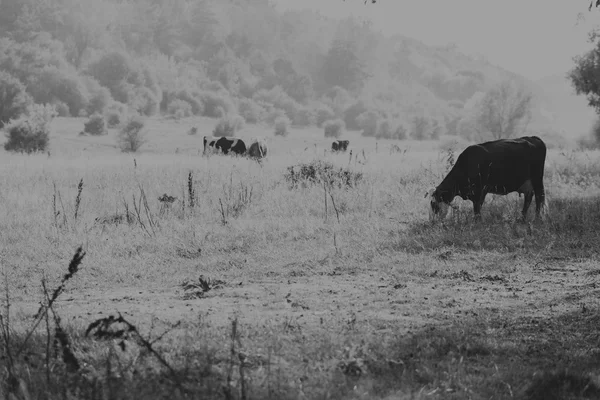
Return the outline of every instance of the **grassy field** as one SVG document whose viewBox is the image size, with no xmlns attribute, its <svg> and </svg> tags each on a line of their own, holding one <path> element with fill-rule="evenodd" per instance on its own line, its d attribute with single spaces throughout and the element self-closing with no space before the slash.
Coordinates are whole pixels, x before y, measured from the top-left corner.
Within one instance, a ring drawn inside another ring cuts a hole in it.
<svg viewBox="0 0 600 400">
<path fill-rule="evenodd" d="M 222 156 L 201 157 L 202 136 L 210 134 L 215 120 L 195 119 L 180 121 L 148 120 L 147 143 L 138 154 L 121 154 L 115 144 L 115 131 L 101 137 L 78 136 L 84 120 L 55 119 L 49 153 L 28 156 L 0 153 L 0 261 L 6 294 L 2 337 L 4 392 L 21 399 L 75 398 L 374 399 L 567 399 L 600 398 L 599 322 L 600 153 L 549 150 L 545 178 L 550 214 L 545 222 L 516 223 L 523 201 L 516 195 L 487 197 L 481 223 L 473 222 L 471 202 L 456 201 L 459 208 L 444 224 L 429 224 L 425 190 L 439 183 L 448 170 L 450 152 L 438 143 L 379 141 L 349 132 L 351 155 L 323 152 L 331 147 L 320 129 L 293 130 L 288 138 L 273 137 L 271 128 L 247 125 L 240 137 L 267 136 L 270 156 L 261 164 L 246 159 Z M 319 159 L 363 175 L 356 187 L 325 189 L 324 185 L 307 185 L 291 190 L 284 177 L 288 167 Z M 43 300 L 42 280 L 50 292 L 59 286 L 78 245 L 86 255 L 31 338 L 25 337 Z M 121 324 L 121 333 L 103 331 L 104 339 L 84 334 L 90 322 L 120 313 L 142 337 Z M 178 198 L 169 207 L 157 200 L 163 193 Z M 198 126 L 197 136 L 186 134 L 191 126 Z M 402 151 L 389 150 L 393 143 Z"/>
</svg>

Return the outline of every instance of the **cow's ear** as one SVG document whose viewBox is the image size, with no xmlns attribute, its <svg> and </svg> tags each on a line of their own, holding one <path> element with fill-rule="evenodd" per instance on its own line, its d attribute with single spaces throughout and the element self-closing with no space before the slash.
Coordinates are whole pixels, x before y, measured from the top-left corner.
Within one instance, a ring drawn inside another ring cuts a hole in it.
<svg viewBox="0 0 600 400">
<path fill-rule="evenodd" d="M 427 198 L 428 196 L 432 197 L 435 192 L 436 189 L 434 188 L 430 188 L 425 194 L 424 198 Z"/>
</svg>

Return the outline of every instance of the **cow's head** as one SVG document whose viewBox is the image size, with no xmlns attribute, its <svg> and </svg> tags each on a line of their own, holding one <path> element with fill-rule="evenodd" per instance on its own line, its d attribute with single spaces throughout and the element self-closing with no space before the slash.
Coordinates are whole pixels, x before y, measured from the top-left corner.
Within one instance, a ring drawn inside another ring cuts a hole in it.
<svg viewBox="0 0 600 400">
<path fill-rule="evenodd" d="M 436 188 L 432 188 L 425 194 L 425 198 L 430 197 L 429 217 L 430 221 L 440 220 L 444 219 L 447 215 L 449 207 L 449 204 L 443 201 L 441 194 L 438 192 Z"/>
</svg>

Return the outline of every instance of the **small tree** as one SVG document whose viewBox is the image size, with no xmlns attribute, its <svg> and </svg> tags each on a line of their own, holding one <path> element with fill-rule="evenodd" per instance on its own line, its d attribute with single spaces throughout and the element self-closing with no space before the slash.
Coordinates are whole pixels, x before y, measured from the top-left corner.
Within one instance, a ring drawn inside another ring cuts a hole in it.
<svg viewBox="0 0 600 400">
<path fill-rule="evenodd" d="M 275 120 L 274 127 L 275 130 L 274 133 L 277 136 L 287 136 L 289 133 L 289 128 L 291 123 L 289 118 L 284 115 L 279 117 Z"/>
<path fill-rule="evenodd" d="M 49 105 L 31 105 L 27 111 L 27 115 L 13 121 L 6 127 L 7 133 L 7 141 L 4 145 L 5 150 L 8 151 L 31 153 L 39 151 L 45 151 L 49 142 L 50 124 L 57 113 L 53 106 Z"/>
<path fill-rule="evenodd" d="M 243 128 L 244 124 L 244 120 L 241 116 L 237 115 L 228 115 L 221 118 L 215 127 L 213 131 L 213 135 L 222 137 L 227 136 L 232 136 L 238 131 Z"/>
<path fill-rule="evenodd" d="M 412 133 L 413 139 L 420 140 L 427 140 L 430 136 L 431 132 L 431 128 L 430 121 L 427 117 L 421 116 L 415 116 L 413 119 L 413 125 L 414 129 Z"/>
<path fill-rule="evenodd" d="M 356 119 L 356 122 L 359 128 L 362 129 L 362 136 L 373 137 L 377 134 L 378 127 L 379 123 L 379 117 L 376 111 L 370 110 L 360 114 Z"/>
<path fill-rule="evenodd" d="M 87 122 L 84 123 L 84 132 L 93 135 L 102 135 L 107 134 L 106 125 L 104 117 L 100 114 L 95 114 L 91 115 Z"/>
<path fill-rule="evenodd" d="M 25 87 L 20 80 L 4 71 L 0 70 L 0 129 L 11 119 L 16 119 L 27 111 L 27 107 L 32 104 L 32 98 L 26 91 Z"/>
<path fill-rule="evenodd" d="M 407 131 L 406 127 L 402 124 L 399 124 L 392 135 L 392 139 L 401 140 L 405 140 L 407 137 Z"/>
<path fill-rule="evenodd" d="M 330 137 L 339 138 L 342 134 L 345 128 L 345 122 L 341 119 L 337 119 L 333 120 L 325 121 L 324 125 L 324 137 Z"/>
<path fill-rule="evenodd" d="M 526 129 L 531 117 L 532 95 L 522 86 L 518 86 L 508 81 L 504 81 L 486 93 L 479 103 L 475 119 L 475 123 L 479 132 L 489 133 L 493 139 L 509 138 L 522 134 Z"/>
<path fill-rule="evenodd" d="M 120 131 L 117 137 L 118 145 L 123 152 L 135 152 L 146 142 L 145 137 L 145 133 L 143 129 L 145 125 L 143 118 L 136 116 L 130 118 L 123 128 Z"/>
<path fill-rule="evenodd" d="M 392 137 L 392 126 L 389 120 L 385 119 L 380 123 L 377 130 L 376 137 L 378 139 L 391 139 Z"/>
</svg>

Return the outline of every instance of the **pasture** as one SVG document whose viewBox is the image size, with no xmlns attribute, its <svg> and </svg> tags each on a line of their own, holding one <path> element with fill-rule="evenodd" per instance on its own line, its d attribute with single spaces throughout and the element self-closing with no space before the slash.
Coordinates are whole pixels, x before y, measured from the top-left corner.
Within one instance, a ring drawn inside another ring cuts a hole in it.
<svg viewBox="0 0 600 400">
<path fill-rule="evenodd" d="M 457 201 L 457 210 L 442 224 L 429 224 L 425 190 L 438 184 L 463 148 L 459 146 L 453 154 L 434 142 L 380 141 L 346 133 L 353 154 L 330 154 L 331 139 L 324 139 L 322 129 L 293 130 L 288 138 L 274 137 L 271 128 L 249 125 L 239 135 L 243 140 L 259 134 L 268 138 L 269 156 L 260 164 L 247 159 L 224 156 L 201 157 L 203 135 L 211 135 L 214 119 L 148 120 L 147 142 L 138 154 L 121 154 L 115 145 L 115 131 L 101 137 L 79 136 L 84 120 L 57 118 L 53 124 L 50 154 L 16 155 L 0 151 L 0 257 L 6 302 L 10 304 L 11 341 L 21 343 L 43 298 L 42 278 L 50 290 L 59 284 L 78 245 L 87 253 L 77 271 L 53 307 L 71 338 L 71 348 L 81 365 L 80 372 L 70 374 L 64 360 L 47 342 L 44 322 L 27 343 L 26 357 L 13 361 L 30 398 L 68 398 L 133 398 L 410 399 L 600 398 L 599 322 L 600 152 L 549 150 L 544 178 L 551 216 L 543 222 L 517 223 L 523 200 L 516 194 L 486 197 L 482 223 L 473 222 L 471 202 Z M 320 159 L 363 175 L 357 186 L 345 188 L 309 184 L 291 190 L 284 177 L 287 167 Z M 132 340 L 121 348 L 117 339 L 102 341 L 83 336 L 90 322 L 118 313 L 137 327 L 141 335 L 152 343 L 152 351 Z M 178 198 L 168 206 L 157 199 L 164 194 Z M 199 127 L 196 136 L 187 133 L 191 126 Z M 389 151 L 393 143 L 402 151 Z"/>
</svg>

